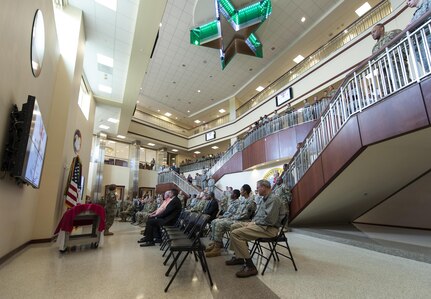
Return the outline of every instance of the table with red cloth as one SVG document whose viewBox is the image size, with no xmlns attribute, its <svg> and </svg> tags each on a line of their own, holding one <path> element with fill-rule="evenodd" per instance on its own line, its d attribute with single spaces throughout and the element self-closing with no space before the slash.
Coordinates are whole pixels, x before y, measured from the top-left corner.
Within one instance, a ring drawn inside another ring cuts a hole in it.
<svg viewBox="0 0 431 299">
<path fill-rule="evenodd" d="M 78 221 L 74 220 L 76 216 L 82 213 L 87 212 L 91 212 L 98 215 L 100 218 L 99 226 L 98 227 L 98 231 L 101 232 L 105 230 L 105 212 L 104 208 L 100 205 L 94 204 L 80 204 L 68 210 L 64 213 L 54 233 L 57 234 L 60 230 L 65 231 L 70 233 L 75 226 L 89 225 L 92 224 L 87 221 Z"/>
</svg>

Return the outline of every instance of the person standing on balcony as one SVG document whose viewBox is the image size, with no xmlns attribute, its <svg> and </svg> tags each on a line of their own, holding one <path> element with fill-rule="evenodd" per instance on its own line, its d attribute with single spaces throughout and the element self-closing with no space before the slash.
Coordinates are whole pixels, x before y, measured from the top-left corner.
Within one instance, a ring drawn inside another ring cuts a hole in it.
<svg viewBox="0 0 431 299">
<path fill-rule="evenodd" d="M 431 8 L 431 0 L 407 0 L 406 3 L 410 8 L 416 8 L 416 9 L 410 22 L 411 23 L 415 22 L 417 20 L 427 13 Z"/>
<path fill-rule="evenodd" d="M 390 30 L 392 31 L 385 32 L 385 28 L 383 24 L 379 23 L 375 25 L 371 31 L 371 35 L 374 40 L 376 40 L 376 44 L 374 46 L 372 50 L 372 54 L 374 54 L 384 47 L 396 36 L 401 33 L 401 29 Z"/>
<path fill-rule="evenodd" d="M 205 189 L 207 186 L 207 177 L 206 170 L 204 170 L 202 175 L 201 176 L 201 185 L 202 191 L 205 191 Z"/>
<path fill-rule="evenodd" d="M 215 180 L 211 175 L 208 180 L 208 188 L 209 192 L 214 192 L 215 186 Z"/>
</svg>

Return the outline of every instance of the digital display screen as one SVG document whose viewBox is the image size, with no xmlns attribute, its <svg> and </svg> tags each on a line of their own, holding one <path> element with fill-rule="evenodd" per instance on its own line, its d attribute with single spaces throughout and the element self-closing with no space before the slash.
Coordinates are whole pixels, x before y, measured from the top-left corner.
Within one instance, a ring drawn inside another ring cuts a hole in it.
<svg viewBox="0 0 431 299">
<path fill-rule="evenodd" d="M 213 131 L 206 133 L 205 136 L 206 141 L 211 140 L 216 138 L 216 132 L 214 131 Z"/>
<path fill-rule="evenodd" d="M 276 105 L 277 107 L 285 103 L 293 98 L 292 91 L 292 87 L 289 87 L 276 96 Z"/>
<path fill-rule="evenodd" d="M 39 188 L 45 153 L 47 141 L 47 136 L 45 128 L 43 122 L 41 114 L 37 101 L 35 100 L 31 122 L 31 125 L 28 139 L 23 171 L 24 179 L 35 188 Z"/>
</svg>

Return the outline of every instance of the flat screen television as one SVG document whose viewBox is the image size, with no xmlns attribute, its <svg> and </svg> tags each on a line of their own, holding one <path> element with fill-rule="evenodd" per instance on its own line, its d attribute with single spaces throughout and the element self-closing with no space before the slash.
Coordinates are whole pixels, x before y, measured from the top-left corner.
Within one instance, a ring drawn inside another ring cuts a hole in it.
<svg viewBox="0 0 431 299">
<path fill-rule="evenodd" d="M 3 159 L 8 159 L 6 166 L 1 166 L 5 170 L 9 170 L 11 175 L 18 180 L 28 184 L 35 188 L 39 188 L 40 184 L 45 155 L 47 140 L 47 135 L 38 103 L 34 96 L 29 95 L 27 103 L 23 104 L 21 112 L 17 110 L 16 105 L 11 115 L 11 127 L 10 132 L 11 136 L 7 145 L 6 153 L 10 154 Z"/>
</svg>

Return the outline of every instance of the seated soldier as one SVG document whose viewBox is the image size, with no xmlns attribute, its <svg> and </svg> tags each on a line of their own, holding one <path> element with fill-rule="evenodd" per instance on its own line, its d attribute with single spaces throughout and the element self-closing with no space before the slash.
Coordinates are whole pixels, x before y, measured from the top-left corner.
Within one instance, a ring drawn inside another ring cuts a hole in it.
<svg viewBox="0 0 431 299">
<path fill-rule="evenodd" d="M 283 182 L 283 180 L 280 176 L 277 180 L 275 187 L 273 189 L 273 193 L 277 195 L 281 200 L 283 204 L 284 204 L 286 209 L 286 213 L 288 214 L 290 202 L 291 195 L 290 197 L 290 191 L 288 187 Z"/>
<path fill-rule="evenodd" d="M 278 196 L 271 192 L 271 184 L 266 180 L 261 180 L 257 182 L 258 194 L 263 197 L 262 203 L 258 207 L 256 214 L 251 222 L 239 222 L 232 225 L 230 249 L 234 251 L 235 255 L 231 260 L 226 261 L 226 265 L 243 265 L 243 269 L 236 273 L 236 276 L 242 278 L 253 276 L 259 274 L 251 258 L 247 242 L 261 238 L 271 238 L 276 236 L 281 225 L 281 221 L 285 215 L 285 207 Z"/>
<path fill-rule="evenodd" d="M 149 196 L 143 201 L 145 201 L 143 210 L 139 212 L 136 213 L 136 220 L 138 224 L 142 227 L 143 227 L 151 213 L 152 213 L 156 210 L 157 206 L 156 198 L 154 197 Z"/>
<path fill-rule="evenodd" d="M 232 225 L 237 222 L 243 222 L 250 221 L 253 215 L 256 210 L 256 205 L 251 194 L 251 187 L 247 184 L 242 186 L 240 193 L 241 196 L 238 203 L 238 207 L 235 213 L 228 215 L 219 219 L 214 220 L 211 225 L 212 225 L 212 237 L 213 241 L 206 250 L 206 256 L 211 257 L 220 256 L 223 245 L 222 239 L 225 232 L 230 231 Z"/>
<path fill-rule="evenodd" d="M 204 192 L 201 192 L 200 195 L 199 199 L 198 197 L 198 201 L 196 204 L 190 211 L 192 212 L 201 213 L 203 212 L 205 208 L 209 201 L 205 200 L 208 196 L 208 194 Z"/>
</svg>

